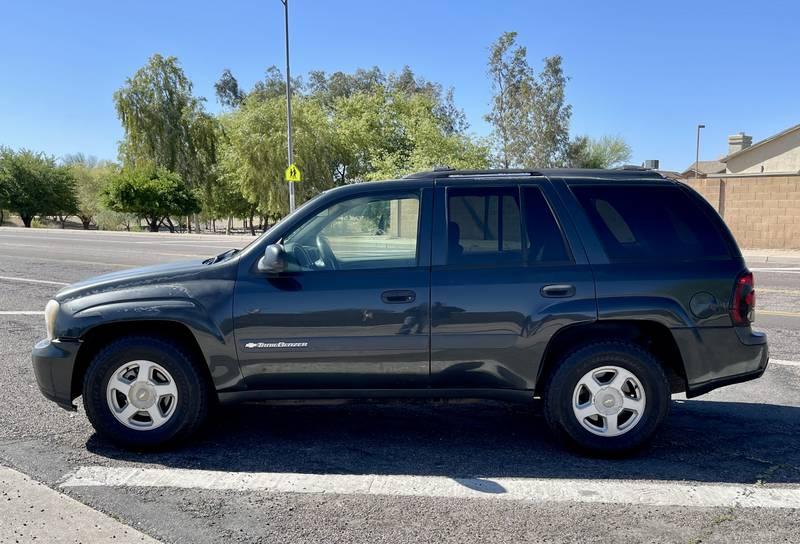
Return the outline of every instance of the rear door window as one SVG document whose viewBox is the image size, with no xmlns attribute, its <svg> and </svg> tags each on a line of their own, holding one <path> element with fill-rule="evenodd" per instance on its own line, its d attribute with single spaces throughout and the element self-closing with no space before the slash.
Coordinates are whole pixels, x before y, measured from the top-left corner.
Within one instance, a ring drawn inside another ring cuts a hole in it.
<svg viewBox="0 0 800 544">
<path fill-rule="evenodd" d="M 617 261 L 684 260 L 729 257 L 729 252 L 725 242 L 716 225 L 696 203 L 680 187 L 646 186 L 573 186 L 572 190 L 588 216 L 605 249 L 609 259 Z"/>
<path fill-rule="evenodd" d="M 552 211 L 541 190 L 537 187 L 526 187 L 522 189 L 525 213 L 525 231 L 526 237 L 525 252 L 526 262 L 531 265 L 571 262 L 571 258 L 561 230 Z"/>
<path fill-rule="evenodd" d="M 518 187 L 498 187 L 496 188 L 450 188 L 447 192 L 448 220 L 448 245 L 447 260 L 448 264 L 466 265 L 522 265 L 522 236 Z"/>
</svg>

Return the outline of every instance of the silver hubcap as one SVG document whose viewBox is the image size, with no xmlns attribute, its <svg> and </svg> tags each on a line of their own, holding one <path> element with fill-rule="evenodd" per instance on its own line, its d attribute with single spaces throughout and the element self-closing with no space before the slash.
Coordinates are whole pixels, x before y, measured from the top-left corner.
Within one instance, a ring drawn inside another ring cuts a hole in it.
<svg viewBox="0 0 800 544">
<path fill-rule="evenodd" d="M 163 367 L 151 361 L 137 360 L 123 364 L 113 375 L 107 386 L 107 401 L 111 412 L 118 421 L 129 428 L 137 430 L 152 430 L 165 424 L 173 415 L 177 406 L 178 394 L 173 378 Z"/>
<path fill-rule="evenodd" d="M 646 400 L 644 390 L 640 381 L 632 372 L 617 366 L 603 366 L 586 373 L 578 382 L 574 390 L 572 407 L 574 414 L 583 427 L 594 434 L 607 437 L 619 436 L 633 429 L 640 421 L 644 412 Z"/>
</svg>

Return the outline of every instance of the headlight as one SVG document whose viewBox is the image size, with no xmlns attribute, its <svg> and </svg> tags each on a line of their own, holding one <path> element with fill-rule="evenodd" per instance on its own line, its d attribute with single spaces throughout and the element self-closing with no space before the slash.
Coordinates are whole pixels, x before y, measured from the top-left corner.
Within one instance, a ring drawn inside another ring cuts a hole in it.
<svg viewBox="0 0 800 544">
<path fill-rule="evenodd" d="M 55 300 L 50 300 L 47 304 L 44 311 L 46 330 L 48 340 L 53 340 L 55 335 L 55 324 L 56 318 L 59 308 L 59 303 Z"/>
</svg>

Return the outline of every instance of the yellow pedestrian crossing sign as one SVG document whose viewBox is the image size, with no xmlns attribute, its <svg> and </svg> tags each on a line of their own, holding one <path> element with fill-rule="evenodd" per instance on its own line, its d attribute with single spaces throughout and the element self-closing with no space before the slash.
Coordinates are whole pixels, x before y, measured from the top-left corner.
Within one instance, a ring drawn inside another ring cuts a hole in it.
<svg viewBox="0 0 800 544">
<path fill-rule="evenodd" d="M 300 182 L 302 179 L 301 171 L 295 164 L 291 164 L 285 171 L 285 180 L 289 182 Z"/>
</svg>

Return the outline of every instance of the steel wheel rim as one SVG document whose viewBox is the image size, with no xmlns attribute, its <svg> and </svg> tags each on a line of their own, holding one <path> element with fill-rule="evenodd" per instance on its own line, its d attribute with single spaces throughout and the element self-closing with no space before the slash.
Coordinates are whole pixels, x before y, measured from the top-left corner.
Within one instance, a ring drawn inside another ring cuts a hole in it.
<svg viewBox="0 0 800 544">
<path fill-rule="evenodd" d="M 162 366 L 149 360 L 135 360 L 123 364 L 114 372 L 107 384 L 106 393 L 107 404 L 114 418 L 126 427 L 139 431 L 153 430 L 167 423 L 175 413 L 178 401 L 178 393 L 173 376 Z"/>
<path fill-rule="evenodd" d="M 572 401 L 573 413 L 583 428 L 596 435 L 606 437 L 616 437 L 631 431 L 641 422 L 646 406 L 646 397 L 641 380 L 632 372 L 616 365 L 607 365 L 590 370 L 579 380 L 574 390 Z"/>
</svg>

